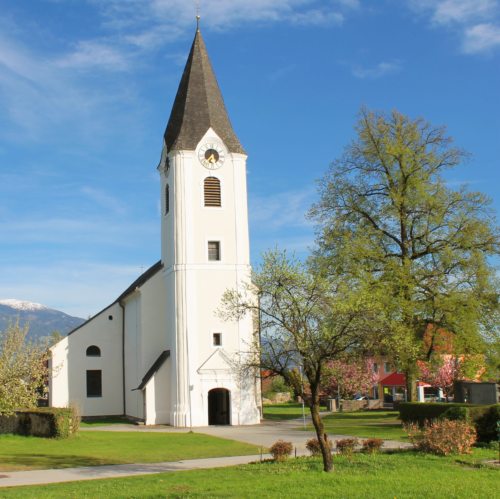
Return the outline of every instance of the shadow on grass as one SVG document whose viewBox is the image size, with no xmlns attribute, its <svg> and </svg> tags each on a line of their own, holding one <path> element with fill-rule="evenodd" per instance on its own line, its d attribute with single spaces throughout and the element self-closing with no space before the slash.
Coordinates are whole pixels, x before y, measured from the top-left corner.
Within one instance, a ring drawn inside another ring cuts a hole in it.
<svg viewBox="0 0 500 499">
<path fill-rule="evenodd" d="M 114 417 L 94 417 L 86 418 L 82 419 L 81 426 L 84 427 L 101 426 L 105 425 L 122 424 L 128 424 L 133 425 L 133 422 L 125 418 L 118 416 Z"/>
<path fill-rule="evenodd" d="M 355 421 L 365 419 L 372 419 L 376 420 L 385 419 L 394 420 L 398 418 L 399 412 L 394 412 L 385 414 L 376 411 L 372 412 L 373 411 L 368 412 L 360 411 L 361 412 L 349 413 L 344 413 L 340 412 L 331 414 L 324 417 L 324 419 L 343 420 L 350 420 Z"/>
<path fill-rule="evenodd" d="M 10 456 L 0 455 L 0 471 L 6 471 L 38 469 L 57 469 L 74 467 L 93 466 L 116 464 L 121 464 L 116 460 L 112 460 L 100 458 L 96 458 L 91 456 L 63 455 L 32 454 L 28 455 L 20 455 Z"/>
</svg>

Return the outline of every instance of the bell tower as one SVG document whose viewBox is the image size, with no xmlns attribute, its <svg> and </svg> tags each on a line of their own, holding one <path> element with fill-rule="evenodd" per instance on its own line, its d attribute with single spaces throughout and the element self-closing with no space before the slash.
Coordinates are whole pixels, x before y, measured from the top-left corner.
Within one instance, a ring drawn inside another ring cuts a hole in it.
<svg viewBox="0 0 500 499">
<path fill-rule="evenodd" d="M 231 424 L 254 424 L 259 422 L 260 391 L 256 380 L 239 379 L 231 366 L 231 359 L 251 344 L 254 333 L 252 320 L 249 316 L 237 322 L 223 322 L 216 313 L 224 290 L 237 287 L 250 280 L 250 267 L 246 175 L 246 155 L 232 127 L 201 33 L 198 27 L 182 76 L 165 132 L 161 159 L 158 168 L 161 179 L 161 255 L 166 289 L 167 341 L 171 351 L 170 424 L 183 427 L 207 425 L 212 422 Z"/>
</svg>

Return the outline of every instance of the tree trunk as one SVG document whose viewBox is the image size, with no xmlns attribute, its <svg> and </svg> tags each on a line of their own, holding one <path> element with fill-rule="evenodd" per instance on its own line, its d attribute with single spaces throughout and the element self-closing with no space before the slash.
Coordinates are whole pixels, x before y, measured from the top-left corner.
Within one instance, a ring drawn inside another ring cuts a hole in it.
<svg viewBox="0 0 500 499">
<path fill-rule="evenodd" d="M 325 432 L 323 423 L 319 413 L 320 406 L 319 401 L 319 397 L 316 395 L 311 398 L 310 410 L 313 423 L 320 446 L 323 460 L 323 468 L 325 472 L 330 472 L 334 469 L 331 450 L 328 438 Z"/>
<path fill-rule="evenodd" d="M 417 400 L 416 377 L 414 373 L 411 369 L 407 369 L 405 373 L 406 380 L 407 400 L 409 402 L 413 402 Z"/>
</svg>

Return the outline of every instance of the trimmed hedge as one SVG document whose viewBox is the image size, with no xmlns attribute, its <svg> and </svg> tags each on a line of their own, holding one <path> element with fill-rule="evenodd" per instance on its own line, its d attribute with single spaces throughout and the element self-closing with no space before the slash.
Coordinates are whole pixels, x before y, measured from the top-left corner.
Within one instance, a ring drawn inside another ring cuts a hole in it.
<svg viewBox="0 0 500 499">
<path fill-rule="evenodd" d="M 428 421 L 439 418 L 442 414 L 451 408 L 460 407 L 470 408 L 471 404 L 459 403 L 443 403 L 407 402 L 401 402 L 398 407 L 399 413 L 399 418 L 404 424 L 409 423 L 415 423 L 422 427 L 426 421 Z"/>
<path fill-rule="evenodd" d="M 49 438 L 67 438 L 78 431 L 79 425 L 79 416 L 73 408 L 38 408 L 27 410 L 20 410 L 11 415 L 0 415 L 0 433 L 12 433 L 21 435 L 42 437 Z"/>
<path fill-rule="evenodd" d="M 498 420 L 500 420 L 500 404 L 490 405 L 475 405 L 460 403 L 422 403 L 406 402 L 400 404 L 399 410 L 400 414 L 399 417 L 403 423 L 415 423 L 422 427 L 426 421 L 431 421 L 437 419 L 460 420 L 469 421 L 474 424 L 477 432 L 478 440 L 482 442 L 488 442 L 497 440 L 496 425 Z"/>
</svg>

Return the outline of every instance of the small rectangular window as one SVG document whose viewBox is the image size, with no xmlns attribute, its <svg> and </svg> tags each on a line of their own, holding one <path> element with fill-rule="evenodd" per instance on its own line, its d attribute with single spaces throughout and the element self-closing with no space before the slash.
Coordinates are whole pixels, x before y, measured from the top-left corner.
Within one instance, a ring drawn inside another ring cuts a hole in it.
<svg viewBox="0 0 500 499">
<path fill-rule="evenodd" d="M 389 362 L 385 362 L 384 365 L 384 372 L 386 373 L 390 373 L 391 371 L 391 367 Z"/>
<path fill-rule="evenodd" d="M 377 363 L 373 363 L 373 372 L 376 373 L 378 372 L 378 365 Z"/>
<path fill-rule="evenodd" d="M 213 346 L 221 346 L 222 344 L 222 334 L 220 333 L 213 333 Z"/>
<path fill-rule="evenodd" d="M 208 244 L 208 260 L 211 261 L 219 261 L 220 259 L 220 242 L 218 241 L 209 241 Z"/>
<path fill-rule="evenodd" d="M 102 397 L 102 370 L 86 370 L 86 381 L 87 397 Z"/>
</svg>

